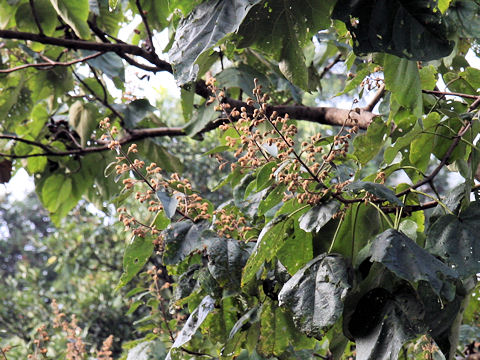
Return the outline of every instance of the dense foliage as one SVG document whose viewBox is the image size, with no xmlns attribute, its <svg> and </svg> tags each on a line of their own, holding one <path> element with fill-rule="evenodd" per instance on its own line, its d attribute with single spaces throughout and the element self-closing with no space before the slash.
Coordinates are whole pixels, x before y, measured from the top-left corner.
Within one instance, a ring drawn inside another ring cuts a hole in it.
<svg viewBox="0 0 480 360">
<path fill-rule="evenodd" d="M 477 275 L 480 271 L 480 201 L 475 178 L 480 160 L 478 149 L 480 70 L 472 66 L 480 55 L 480 3 L 475 0 L 297 0 L 285 1 L 251 0 L 0 0 L 0 182 L 6 182 L 21 167 L 34 176 L 37 195 L 61 235 L 49 235 L 52 225 L 25 219 L 20 231 L 35 240 L 34 270 L 21 268 L 15 258 L 22 236 L 11 234 L 16 242 L 1 245 L 5 289 L 0 300 L 7 305 L 17 298 L 40 307 L 43 326 L 35 330 L 31 315 L 19 320 L 0 314 L 17 333 L 1 332 L 3 358 L 16 352 L 7 346 L 13 335 L 30 344 L 30 358 L 163 359 L 217 358 L 228 359 L 388 359 L 453 358 L 475 352 L 478 314 Z M 179 105 L 164 100 L 152 105 L 137 84 L 154 82 L 159 71 L 173 74 L 180 89 Z M 113 204 L 127 232 L 106 228 L 81 205 L 85 199 L 107 213 Z M 66 296 L 63 292 L 87 284 L 95 299 Z M 122 272 L 117 275 L 116 241 L 121 235 L 125 241 Z M 449 191 L 445 173 L 454 173 L 461 183 Z M 76 275 L 70 282 L 68 272 L 50 270 L 57 261 Z M 168 44 L 159 44 L 160 34 L 168 34 Z M 15 283 L 18 271 L 26 274 L 22 283 Z M 201 163 L 189 152 L 204 153 Z M 127 302 L 126 318 L 117 316 Z M 68 261 L 68 251 L 75 251 L 75 261 Z M 73 210 L 74 221 L 62 220 Z M 319 106 L 336 94 L 329 106 Z M 109 323 L 113 337 L 107 337 Z"/>
</svg>

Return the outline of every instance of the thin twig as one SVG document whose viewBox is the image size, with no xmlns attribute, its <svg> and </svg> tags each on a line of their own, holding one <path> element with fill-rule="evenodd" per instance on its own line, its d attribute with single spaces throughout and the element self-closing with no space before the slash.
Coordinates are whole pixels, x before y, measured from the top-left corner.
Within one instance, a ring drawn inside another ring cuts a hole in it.
<svg viewBox="0 0 480 360">
<path fill-rule="evenodd" d="M 33 15 L 35 22 L 41 36 L 44 36 L 44 32 L 42 28 L 41 24 L 38 18 L 38 15 L 35 8 L 34 1 L 35 0 L 29 0 L 29 2 Z"/>
<path fill-rule="evenodd" d="M 145 27 L 147 34 L 148 38 L 147 49 L 148 50 L 153 53 L 155 52 L 154 46 L 153 43 L 153 39 L 152 32 L 148 23 L 148 18 L 147 20 L 146 14 L 142 8 L 140 2 L 140 0 L 136 0 L 136 6 L 142 19 L 142 21 Z M 150 49 L 148 49 L 149 46 Z"/>
<path fill-rule="evenodd" d="M 111 105 L 106 101 L 105 101 L 98 96 L 89 85 L 85 83 L 75 71 L 72 71 L 77 80 L 88 90 L 95 99 L 108 109 L 123 122 L 124 121 L 124 117 Z"/>
<path fill-rule="evenodd" d="M 27 68 L 34 67 L 32 68 L 48 69 L 52 68 L 56 66 L 60 66 L 64 67 L 73 65 L 77 63 L 84 62 L 97 57 L 101 56 L 105 52 L 96 52 L 96 53 L 77 59 L 65 62 L 60 62 L 49 59 L 49 61 L 42 63 L 31 63 L 22 65 L 12 68 L 1 70 L 0 69 L 0 73 L 10 73 L 21 70 Z"/>
<path fill-rule="evenodd" d="M 432 90 L 422 90 L 423 93 L 430 94 L 437 96 L 443 97 L 444 96 L 456 96 L 464 98 L 479 100 L 479 96 L 477 95 L 466 94 L 462 93 L 452 92 L 448 92 Z"/>
<path fill-rule="evenodd" d="M 319 75 L 319 79 L 322 79 L 331 69 L 331 68 L 339 62 L 341 61 L 342 54 L 340 52 L 334 59 L 331 63 L 326 66 L 325 67 Z"/>
</svg>

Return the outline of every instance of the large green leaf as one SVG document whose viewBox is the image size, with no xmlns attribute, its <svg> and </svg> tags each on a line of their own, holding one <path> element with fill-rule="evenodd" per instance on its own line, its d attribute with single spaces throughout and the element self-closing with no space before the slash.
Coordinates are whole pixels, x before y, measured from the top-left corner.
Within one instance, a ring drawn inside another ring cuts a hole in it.
<svg viewBox="0 0 480 360">
<path fill-rule="evenodd" d="M 412 165 L 418 169 L 424 174 L 429 164 L 431 151 L 432 153 L 434 139 L 435 135 L 428 132 L 432 132 L 435 130 L 435 126 L 440 122 L 440 116 L 437 112 L 433 112 L 423 119 L 423 125 L 425 132 L 420 135 L 413 140 L 410 145 L 409 159 Z"/>
<path fill-rule="evenodd" d="M 164 139 L 163 140 L 153 139 L 145 139 L 137 142 L 138 148 L 138 154 L 152 162 L 154 162 L 165 171 L 172 172 L 181 173 L 183 170 L 183 165 L 177 157 L 173 155 L 166 149 L 164 145 L 168 146 Z"/>
<path fill-rule="evenodd" d="M 280 305 L 286 307 L 292 311 L 294 321 L 298 329 L 307 335 L 320 339 L 324 336 L 324 331 L 334 324 L 341 316 L 343 311 L 343 301 L 352 283 L 346 261 L 338 254 L 323 254 L 318 256 L 307 264 L 294 275 L 291 279 L 284 284 L 278 296 Z"/>
<path fill-rule="evenodd" d="M 478 240 L 478 234 L 480 234 L 480 203 L 474 202 L 457 216 L 449 214 L 439 217 L 427 232 L 426 249 L 433 254 L 439 256 L 452 267 L 463 278 L 467 278 L 480 272 L 480 243 Z"/>
<path fill-rule="evenodd" d="M 41 198 L 44 205 L 50 212 L 54 213 L 60 206 L 64 202 L 71 196 L 72 184 L 72 180 L 64 175 L 58 173 L 50 176 L 45 180 L 41 189 Z"/>
<path fill-rule="evenodd" d="M 260 316 L 260 333 L 259 342 L 257 346 L 257 350 L 259 354 L 266 358 L 270 358 L 273 356 L 278 356 L 284 353 L 290 345 L 302 347 L 308 347 L 312 341 L 300 336 L 296 330 L 291 318 L 287 312 L 276 304 L 277 303 L 268 298 L 262 306 L 262 312 Z"/>
<path fill-rule="evenodd" d="M 222 286 L 229 288 L 238 289 L 240 285 L 241 275 L 242 270 L 248 258 L 249 254 L 240 244 L 238 241 L 230 239 L 216 238 L 207 249 L 208 261 L 208 269 L 217 282 Z"/>
<path fill-rule="evenodd" d="M 198 61 L 201 55 L 207 52 L 227 35 L 238 30 L 238 28 L 253 5 L 259 2 L 259 0 L 234 0 L 227 2 L 220 0 L 211 0 L 203 3 L 196 7 L 187 18 L 183 19 L 179 25 L 175 37 L 175 41 L 168 54 L 174 69 L 175 76 L 179 85 L 194 81 L 201 65 Z"/>
<path fill-rule="evenodd" d="M 312 233 L 306 232 L 299 228 L 298 222 L 294 221 L 294 231 L 293 235 L 287 238 L 282 246 L 279 250 L 276 255 L 281 264 L 285 266 L 289 274 L 294 274 L 309 261 L 313 258 L 313 239 Z"/>
<path fill-rule="evenodd" d="M 129 242 L 125 250 L 124 254 L 123 263 L 123 267 L 124 271 L 116 287 L 116 291 L 124 286 L 141 270 L 152 254 L 154 249 L 153 240 L 150 236 L 145 237 L 133 236 Z"/>
<path fill-rule="evenodd" d="M 89 11 L 89 0 L 50 0 L 57 13 L 62 19 L 66 23 L 73 29 L 76 35 L 83 39 L 87 39 L 90 38 L 90 31 L 87 22 Z"/>
<path fill-rule="evenodd" d="M 371 245 L 369 253 L 371 262 L 379 262 L 399 277 L 416 285 L 420 281 L 427 281 L 437 295 L 443 297 L 449 301 L 453 300 L 455 294 L 457 273 L 434 256 L 419 246 L 412 240 L 403 234 L 393 229 L 389 229 L 376 237 Z"/>
<path fill-rule="evenodd" d="M 352 35 L 354 42 L 354 50 L 357 54 L 364 55 L 375 52 L 383 52 L 415 60 L 432 60 L 446 56 L 453 50 L 454 42 L 447 39 L 447 30 L 442 14 L 437 7 L 437 1 L 433 0 L 418 1 L 388 0 L 371 1 L 367 0 L 339 0 L 335 6 L 332 17 L 343 21 Z"/>
</svg>

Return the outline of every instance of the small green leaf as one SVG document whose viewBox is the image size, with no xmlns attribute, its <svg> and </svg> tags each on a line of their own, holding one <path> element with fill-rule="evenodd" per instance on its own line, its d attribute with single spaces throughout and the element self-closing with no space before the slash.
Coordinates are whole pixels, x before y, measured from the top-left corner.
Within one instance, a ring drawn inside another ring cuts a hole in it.
<svg viewBox="0 0 480 360">
<path fill-rule="evenodd" d="M 117 6 L 119 0 L 108 0 L 109 6 L 111 10 L 115 10 Z"/>
<path fill-rule="evenodd" d="M 79 134 L 81 141 L 82 148 L 86 146 L 87 142 L 90 138 L 92 133 L 97 126 L 97 111 L 96 107 L 92 104 L 84 104 L 82 101 L 78 100 L 70 107 L 69 112 L 69 123 L 75 130 Z"/>
<path fill-rule="evenodd" d="M 158 198 L 161 202 L 166 216 L 170 219 L 175 215 L 178 203 L 178 200 L 174 197 L 169 196 L 168 193 L 162 190 L 157 190 L 156 194 Z"/>
<path fill-rule="evenodd" d="M 274 161 L 272 161 L 262 166 L 259 171 L 256 180 L 256 191 L 260 191 L 267 187 L 271 181 L 272 180 L 270 177 L 272 173 L 272 169 L 278 164 Z"/>
<path fill-rule="evenodd" d="M 357 193 L 363 190 L 368 192 L 380 199 L 386 200 L 390 202 L 399 206 L 404 206 L 403 202 L 397 198 L 394 192 L 390 189 L 384 185 L 371 182 L 357 181 L 350 184 L 345 187 L 346 189 Z"/>
<path fill-rule="evenodd" d="M 133 236 L 126 248 L 124 253 L 123 264 L 123 273 L 115 289 L 117 291 L 124 286 L 141 270 L 152 254 L 154 247 L 152 239 L 150 236 L 145 237 Z"/>
<path fill-rule="evenodd" d="M 89 11 L 89 0 L 50 0 L 57 13 L 74 31 L 81 39 L 90 39 L 90 30 L 88 26 L 87 22 Z"/>
<path fill-rule="evenodd" d="M 206 156 L 222 152 L 227 151 L 231 149 L 231 147 L 227 145 L 220 145 L 208 151 L 201 155 Z"/>
</svg>

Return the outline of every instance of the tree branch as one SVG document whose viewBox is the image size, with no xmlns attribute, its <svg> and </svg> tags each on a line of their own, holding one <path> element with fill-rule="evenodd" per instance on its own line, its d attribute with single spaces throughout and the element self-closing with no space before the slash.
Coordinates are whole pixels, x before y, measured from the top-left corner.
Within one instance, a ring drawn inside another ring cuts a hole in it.
<svg viewBox="0 0 480 360">
<path fill-rule="evenodd" d="M 50 60 L 46 62 L 42 63 L 38 63 L 26 64 L 22 65 L 12 68 L 1 70 L 0 69 L 0 73 L 9 73 L 27 68 L 31 67 L 36 68 L 49 68 L 57 66 L 68 66 L 95 58 L 103 54 L 103 52 L 98 52 L 78 59 L 65 62 L 61 62 Z"/>
<path fill-rule="evenodd" d="M 102 52 L 114 52 L 120 55 L 129 54 L 139 56 L 156 66 L 151 71 L 164 71 L 173 72 L 172 68 L 169 63 L 158 58 L 157 54 L 153 54 L 140 47 L 134 45 L 121 43 L 103 43 L 72 39 L 67 39 L 44 36 L 38 34 L 32 33 L 8 30 L 0 30 L 0 38 L 23 40 L 27 40 L 40 43 L 78 50 L 88 50 Z"/>
</svg>

